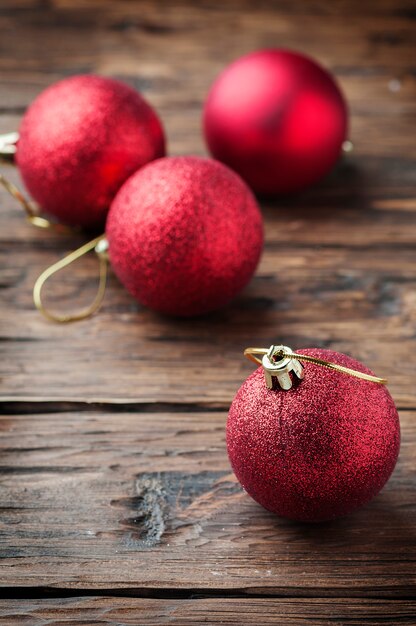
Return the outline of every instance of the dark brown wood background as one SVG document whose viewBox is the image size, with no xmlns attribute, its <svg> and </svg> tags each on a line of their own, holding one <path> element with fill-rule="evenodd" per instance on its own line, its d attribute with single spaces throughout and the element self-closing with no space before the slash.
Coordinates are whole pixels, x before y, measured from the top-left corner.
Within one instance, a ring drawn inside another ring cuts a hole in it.
<svg viewBox="0 0 416 626">
<path fill-rule="evenodd" d="M 201 105 L 211 82 L 224 65 L 246 51 L 265 46 L 290 46 L 315 56 L 338 77 L 351 106 L 351 137 L 356 148 L 323 183 L 293 199 L 264 204 L 267 246 L 256 278 L 230 307 L 202 320 L 179 321 L 161 317 L 139 306 L 112 277 L 102 311 L 91 320 L 63 327 L 46 322 L 33 308 L 30 289 L 41 270 L 82 241 L 81 237 L 61 237 L 31 228 L 10 196 L 0 192 L 2 416 L 0 422 L 1 588 L 0 623 L 6 626 L 55 624 L 269 624 L 416 624 L 416 367 L 416 274 L 415 123 L 416 119 L 415 6 L 410 0 L 348 1 L 248 1 L 156 2 L 73 0 L 2 0 L 0 7 L 0 132 L 15 130 L 28 103 L 49 83 L 73 73 L 94 71 L 123 79 L 141 90 L 161 114 L 168 133 L 170 154 L 205 153 L 200 128 Z M 236 483 L 225 455 L 224 428 L 227 409 L 237 388 L 252 369 L 240 354 L 248 344 L 268 345 L 276 339 L 296 348 L 310 346 L 330 347 L 351 354 L 390 379 L 390 389 L 400 410 L 403 444 L 398 466 L 388 485 L 372 503 L 348 518 L 321 525 L 301 525 L 278 519 L 255 504 Z M 96 263 L 91 256 L 50 285 L 49 303 L 65 309 L 90 300 L 95 287 Z M 16 183 L 19 175 L 11 165 L 1 170 Z"/>
</svg>

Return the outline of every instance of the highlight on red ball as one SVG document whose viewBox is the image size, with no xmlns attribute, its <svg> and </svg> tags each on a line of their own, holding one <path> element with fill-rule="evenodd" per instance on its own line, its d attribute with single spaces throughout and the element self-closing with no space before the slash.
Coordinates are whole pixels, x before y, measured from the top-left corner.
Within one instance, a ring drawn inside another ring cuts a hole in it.
<svg viewBox="0 0 416 626">
<path fill-rule="evenodd" d="M 346 101 L 333 76 L 314 60 L 298 52 L 280 49 L 263 49 L 243 56 L 224 69 L 212 86 L 206 99 L 203 116 L 204 135 L 211 154 L 240 174 L 256 193 L 270 195 L 286 194 L 299 191 L 317 182 L 331 170 L 339 157 L 348 131 L 348 113 Z"/>
</svg>

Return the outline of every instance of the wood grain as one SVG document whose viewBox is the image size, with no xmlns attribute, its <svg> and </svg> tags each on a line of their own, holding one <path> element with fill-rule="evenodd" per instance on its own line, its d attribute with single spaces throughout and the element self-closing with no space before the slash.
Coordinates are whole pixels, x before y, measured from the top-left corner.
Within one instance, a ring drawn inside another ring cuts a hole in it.
<svg viewBox="0 0 416 626">
<path fill-rule="evenodd" d="M 261 508 L 243 492 L 230 471 L 224 443 L 225 412 L 176 412 L 134 411 L 105 412 L 94 410 L 85 411 L 4 416 L 0 422 L 3 449 L 1 457 L 3 563 L 0 567 L 0 579 L 3 585 L 55 589 L 129 589 L 138 591 L 173 588 L 293 596 L 377 597 L 414 596 L 416 592 L 416 521 L 412 470 L 416 463 L 416 423 L 414 410 L 401 412 L 403 444 L 399 464 L 390 482 L 374 501 L 351 517 L 322 525 L 298 524 L 278 519 Z"/>
<path fill-rule="evenodd" d="M 78 72 L 97 72 L 120 78 L 142 91 L 164 120 L 171 154 L 206 154 L 200 127 L 201 108 L 212 80 L 229 61 L 255 48 L 273 46 L 294 48 L 312 55 L 334 73 L 347 97 L 351 113 L 350 135 L 355 147 L 320 184 L 296 197 L 261 201 L 266 227 L 266 247 L 256 278 L 233 304 L 212 316 L 189 321 L 164 318 L 136 304 L 112 275 L 102 310 L 89 321 L 63 327 L 48 323 L 33 308 L 31 292 L 36 276 L 49 264 L 87 239 L 85 234 L 64 237 L 31 228 L 12 199 L 0 190 L 0 382 L 0 587 L 0 625 L 118 624 L 312 624 L 416 624 L 416 453 L 415 331 L 416 315 L 416 145 L 413 137 L 416 119 L 415 12 L 413 0 L 380 0 L 376 2 L 305 0 L 154 1 L 108 0 L 3 0 L 0 9 L 0 133 L 16 129 L 28 104 L 47 84 Z M 397 469 L 379 497 L 353 516 L 323 525 L 300 525 L 273 517 L 244 494 L 231 473 L 223 441 L 226 412 L 236 390 L 252 368 L 240 355 L 246 345 L 267 345 L 280 338 L 293 347 L 322 346 L 345 352 L 365 362 L 380 376 L 387 375 L 402 421 L 402 449 Z M 96 262 L 91 255 L 49 284 L 47 304 L 63 311 L 89 302 L 96 286 Z M 2 173 L 21 186 L 16 168 L 1 164 Z"/>
<path fill-rule="evenodd" d="M 228 624 L 238 626 L 281 624 L 292 626 L 326 626 L 333 623 L 355 626 L 383 626 L 387 623 L 402 624 L 414 624 L 415 603 L 411 601 L 367 600 L 365 604 L 357 600 L 334 599 L 285 599 L 253 598 L 248 600 L 240 598 L 218 600 L 213 598 L 171 599 L 139 599 L 133 598 L 103 597 L 81 598 L 36 600 L 11 600 L 0 603 L 0 624 L 7 626 L 22 626 L 27 624 L 31 626 L 60 626 L 67 623 L 82 626 L 98 625 L 103 626 L 136 626 L 162 626 L 166 624 L 195 625 L 206 624 L 209 618 L 214 624 Z"/>
<path fill-rule="evenodd" d="M 267 247 L 257 275 L 245 292 L 227 308 L 209 317 L 193 320 L 175 320 L 159 316 L 139 306 L 113 277 L 109 284 L 103 308 L 94 318 L 78 324 L 62 327 L 47 322 L 34 310 L 31 294 L 33 279 L 60 254 L 55 250 L 26 248 L 24 254 L 15 255 L 11 265 L 11 254 L 3 254 L 5 269 L 0 271 L 5 307 L 0 313 L 0 325 L 4 339 L 4 359 L 0 362 L 4 399 L 37 399 L 100 401 L 128 400 L 134 402 L 207 402 L 227 407 L 242 381 L 253 367 L 242 358 L 242 350 L 248 345 L 267 345 L 282 337 L 292 347 L 321 346 L 347 352 L 367 363 L 379 375 L 389 375 L 391 391 L 400 407 L 416 407 L 413 367 L 402 367 L 416 349 L 414 330 L 416 319 L 416 270 L 413 250 L 404 247 L 386 257 L 385 249 L 328 248 L 295 247 L 290 246 Z M 51 283 L 46 301 L 56 310 L 73 310 L 92 300 L 96 284 L 97 261 L 91 257 Z M 169 346 L 170 368 L 166 368 L 166 346 Z"/>
</svg>

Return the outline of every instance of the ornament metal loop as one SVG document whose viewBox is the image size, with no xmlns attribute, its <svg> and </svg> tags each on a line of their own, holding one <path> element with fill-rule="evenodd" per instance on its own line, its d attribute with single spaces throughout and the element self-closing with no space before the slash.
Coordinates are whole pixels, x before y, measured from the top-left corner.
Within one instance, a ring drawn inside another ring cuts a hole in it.
<svg viewBox="0 0 416 626">
<path fill-rule="evenodd" d="M 4 134 L 0 135 L 0 158 L 7 160 L 12 160 L 16 152 L 17 148 L 17 143 L 19 139 L 19 132 L 11 132 Z"/>
<path fill-rule="evenodd" d="M 84 319 L 89 317 L 95 313 L 100 307 L 104 297 L 107 279 L 108 263 L 108 242 L 104 235 L 100 235 L 69 254 L 62 259 L 46 269 L 38 278 L 35 283 L 33 290 L 33 298 L 36 308 L 48 319 L 55 322 L 63 323 L 67 323 Z M 62 315 L 51 312 L 44 306 L 41 295 L 43 286 L 50 277 L 80 258 L 91 250 L 94 250 L 99 260 L 99 283 L 96 295 L 91 305 L 76 313 Z"/>
<path fill-rule="evenodd" d="M 342 146 L 341 146 L 343 154 L 348 154 L 354 151 L 354 145 L 351 140 L 347 139 L 342 143 Z"/>
<path fill-rule="evenodd" d="M 262 359 L 262 365 L 264 372 L 266 384 L 269 389 L 274 389 L 276 380 L 281 389 L 289 390 L 293 384 L 291 374 L 300 380 L 304 378 L 304 373 L 302 365 L 295 357 L 292 351 L 289 347 L 281 345 L 276 346 L 272 345 Z"/>
</svg>

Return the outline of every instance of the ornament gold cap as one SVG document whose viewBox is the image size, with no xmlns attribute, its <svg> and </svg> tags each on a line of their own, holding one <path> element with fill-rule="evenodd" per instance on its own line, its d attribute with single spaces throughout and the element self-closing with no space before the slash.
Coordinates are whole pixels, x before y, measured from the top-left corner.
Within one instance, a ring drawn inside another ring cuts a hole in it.
<svg viewBox="0 0 416 626">
<path fill-rule="evenodd" d="M 249 347 L 244 350 L 244 356 L 256 364 L 260 364 L 263 368 L 267 387 L 271 389 L 275 388 L 274 378 L 283 390 L 289 390 L 293 384 L 291 374 L 301 380 L 304 378 L 304 371 L 300 362 L 306 362 L 311 363 L 363 380 L 383 385 L 387 384 L 387 380 L 371 375 L 334 363 L 309 355 L 302 354 L 292 351 L 289 347 L 282 345 L 273 345 L 269 348 L 263 348 Z"/>
<path fill-rule="evenodd" d="M 342 151 L 344 154 L 348 154 L 352 152 L 354 149 L 354 145 L 351 140 L 347 139 L 342 143 Z"/>
<path fill-rule="evenodd" d="M 17 148 L 17 143 L 19 139 L 19 132 L 9 132 L 11 133 L 1 134 L 0 137 L 0 158 L 7 160 L 12 160 L 16 152 Z"/>
<path fill-rule="evenodd" d="M 276 382 L 284 390 L 289 390 L 293 384 L 291 374 L 301 380 L 304 376 L 304 372 L 303 367 L 299 361 L 294 356 L 293 352 L 289 347 L 282 345 L 272 345 L 262 359 L 262 365 L 264 372 L 266 384 L 269 389 L 274 389 Z"/>
</svg>

